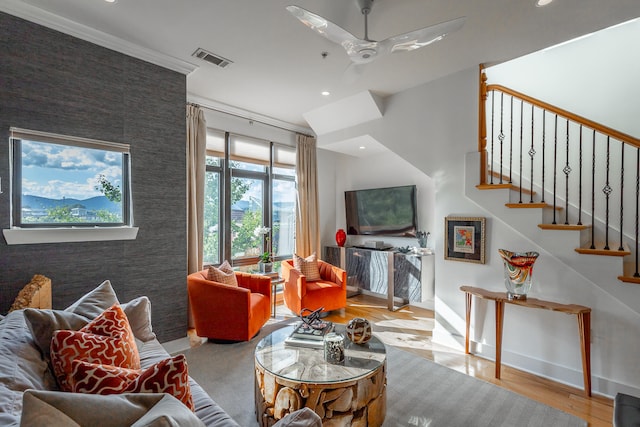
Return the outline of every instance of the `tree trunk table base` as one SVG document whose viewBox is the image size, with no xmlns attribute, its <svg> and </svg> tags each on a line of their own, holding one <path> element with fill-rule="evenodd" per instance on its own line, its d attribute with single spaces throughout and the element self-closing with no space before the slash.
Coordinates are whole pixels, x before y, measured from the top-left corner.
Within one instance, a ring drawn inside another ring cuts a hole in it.
<svg viewBox="0 0 640 427">
<path fill-rule="evenodd" d="M 366 376 L 356 380 L 333 383 L 314 384 L 283 379 L 268 372 L 257 363 L 255 365 L 255 395 L 257 419 L 261 427 L 270 427 L 286 415 L 304 407 L 308 407 L 318 414 L 322 419 L 323 427 L 332 426 L 382 426 L 386 413 L 386 361 L 377 370 Z"/>
<path fill-rule="evenodd" d="M 364 426 L 382 427 L 386 414 L 386 350 L 384 344 L 375 335 L 364 344 L 355 344 L 345 337 L 345 325 L 334 324 L 334 333 L 344 336 L 344 360 L 337 364 L 326 362 L 322 342 L 296 339 L 291 337 L 295 325 L 289 325 L 274 331 L 265 337 L 257 344 L 255 352 L 255 403 L 257 421 L 261 427 L 270 427 L 289 414 L 307 406 L 322 418 L 323 427 Z"/>
</svg>

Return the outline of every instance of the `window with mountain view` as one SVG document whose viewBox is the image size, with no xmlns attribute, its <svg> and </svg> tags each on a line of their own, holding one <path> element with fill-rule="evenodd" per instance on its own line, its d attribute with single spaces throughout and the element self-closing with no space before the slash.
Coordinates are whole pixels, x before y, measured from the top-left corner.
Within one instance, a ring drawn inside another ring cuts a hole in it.
<svg viewBox="0 0 640 427">
<path fill-rule="evenodd" d="M 13 226 L 22 227 L 117 226 L 130 225 L 129 184 L 129 150 L 127 145 L 37 132 L 12 129 L 13 184 Z"/>
</svg>

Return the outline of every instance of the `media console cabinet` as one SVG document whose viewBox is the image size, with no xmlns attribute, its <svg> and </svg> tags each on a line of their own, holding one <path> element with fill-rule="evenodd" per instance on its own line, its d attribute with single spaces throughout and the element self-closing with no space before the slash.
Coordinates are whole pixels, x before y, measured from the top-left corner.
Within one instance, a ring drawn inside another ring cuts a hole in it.
<svg viewBox="0 0 640 427">
<path fill-rule="evenodd" d="M 325 246 L 324 260 L 347 271 L 347 284 L 349 292 L 367 291 L 376 294 L 386 295 L 387 301 L 387 308 L 393 312 L 413 302 L 420 303 L 433 299 L 434 280 L 433 255 L 429 254 L 421 255 L 400 253 L 390 250 L 380 250 L 352 247 Z"/>
</svg>

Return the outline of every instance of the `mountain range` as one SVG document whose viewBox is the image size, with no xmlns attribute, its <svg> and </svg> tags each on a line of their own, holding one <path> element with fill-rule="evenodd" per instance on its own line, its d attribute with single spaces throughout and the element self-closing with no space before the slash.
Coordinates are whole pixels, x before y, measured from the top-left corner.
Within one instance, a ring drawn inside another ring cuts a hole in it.
<svg viewBox="0 0 640 427">
<path fill-rule="evenodd" d="M 104 196 L 98 196 L 82 200 L 72 198 L 54 199 L 39 196 L 29 195 L 22 195 L 22 208 L 41 209 L 49 209 L 61 206 L 72 206 L 77 205 L 91 211 L 106 210 L 113 213 L 120 213 L 122 210 L 121 204 L 112 202 Z"/>
</svg>

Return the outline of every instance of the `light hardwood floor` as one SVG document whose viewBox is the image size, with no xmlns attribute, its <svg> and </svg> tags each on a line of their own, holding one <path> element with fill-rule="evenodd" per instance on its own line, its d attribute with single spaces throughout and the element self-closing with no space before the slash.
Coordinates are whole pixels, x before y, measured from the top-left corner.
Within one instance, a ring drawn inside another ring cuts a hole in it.
<svg viewBox="0 0 640 427">
<path fill-rule="evenodd" d="M 349 298 L 347 308 L 330 314 L 326 319 L 339 323 L 345 323 L 353 317 L 363 317 L 372 322 L 374 331 L 385 344 L 396 346 L 432 361 L 471 376 L 484 380 L 584 419 L 593 427 L 611 426 L 613 406 L 612 400 L 601 396 L 585 397 L 582 389 L 575 388 L 502 365 L 500 381 L 494 378 L 495 364 L 491 361 L 471 355 L 464 354 L 464 349 L 447 347 L 433 343 L 431 339 L 435 322 L 433 311 L 415 307 L 409 307 L 393 312 L 386 310 L 386 300 L 363 295 Z M 275 321 L 292 317 L 292 313 L 279 302 Z"/>
</svg>

